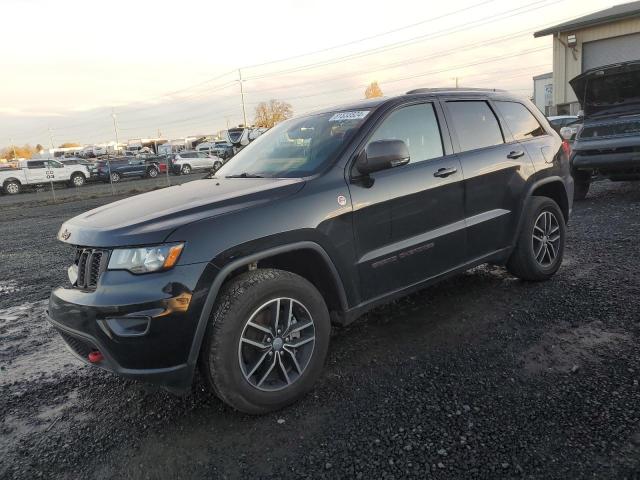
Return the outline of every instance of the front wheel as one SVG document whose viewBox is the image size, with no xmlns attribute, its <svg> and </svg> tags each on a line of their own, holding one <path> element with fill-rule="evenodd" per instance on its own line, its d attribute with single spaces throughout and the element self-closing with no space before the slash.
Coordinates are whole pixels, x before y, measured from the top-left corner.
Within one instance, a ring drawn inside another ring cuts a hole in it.
<svg viewBox="0 0 640 480">
<path fill-rule="evenodd" d="M 222 166 L 222 162 L 220 161 L 215 161 L 213 165 L 213 167 L 214 171 L 215 171 L 219 170 Z"/>
<path fill-rule="evenodd" d="M 190 165 L 184 165 L 181 170 L 181 173 L 187 175 L 191 173 L 191 169 L 192 170 Z"/>
<path fill-rule="evenodd" d="M 159 172 L 158 171 L 155 167 L 151 167 L 147 172 L 148 177 L 152 178 L 156 178 L 157 177 Z"/>
<path fill-rule="evenodd" d="M 119 182 L 121 178 L 120 174 L 116 172 L 112 172 L 110 175 L 110 179 L 112 183 L 115 183 Z"/>
<path fill-rule="evenodd" d="M 533 196 L 525 212 L 521 229 L 516 246 L 507 263 L 507 269 L 516 276 L 524 280 L 533 281 L 540 281 L 550 279 L 559 268 L 562 262 L 566 233 L 566 227 L 563 214 L 556 202 L 548 197 Z"/>
<path fill-rule="evenodd" d="M 240 411 L 252 414 L 260 414 L 277 410 L 298 400 L 312 388 L 322 369 L 328 348 L 330 329 L 329 313 L 321 295 L 315 287 L 304 278 L 289 272 L 273 269 L 259 269 L 244 273 L 229 282 L 223 289 L 211 316 L 200 357 L 200 366 L 207 384 L 221 400 Z"/>
</svg>

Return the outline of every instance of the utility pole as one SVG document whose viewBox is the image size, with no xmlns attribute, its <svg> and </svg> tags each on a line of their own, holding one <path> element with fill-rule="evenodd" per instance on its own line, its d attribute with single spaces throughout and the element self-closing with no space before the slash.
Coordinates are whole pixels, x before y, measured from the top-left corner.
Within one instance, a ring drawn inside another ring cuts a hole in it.
<svg viewBox="0 0 640 480">
<path fill-rule="evenodd" d="M 243 86 L 243 82 L 241 73 L 241 69 L 238 69 L 239 80 L 242 106 L 243 117 L 244 125 L 245 129 L 247 126 L 246 114 L 245 107 L 244 97 Z"/>
<path fill-rule="evenodd" d="M 455 81 L 455 88 L 458 89 L 459 87 L 459 77 L 455 77 L 453 78 Z"/>
<path fill-rule="evenodd" d="M 115 150 L 117 153 L 119 145 L 118 132 L 117 120 L 116 115 L 112 107 L 112 116 L 115 134 L 116 145 L 115 146 Z"/>
</svg>

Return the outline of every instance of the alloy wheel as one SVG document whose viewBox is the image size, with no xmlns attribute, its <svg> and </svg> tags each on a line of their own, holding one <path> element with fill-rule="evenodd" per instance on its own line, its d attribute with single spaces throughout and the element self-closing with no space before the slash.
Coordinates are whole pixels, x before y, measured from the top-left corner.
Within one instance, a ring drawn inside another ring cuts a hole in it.
<svg viewBox="0 0 640 480">
<path fill-rule="evenodd" d="M 561 240 L 559 223 L 554 213 L 545 210 L 540 213 L 535 222 L 532 237 L 532 243 L 534 255 L 537 262 L 544 267 L 549 267 L 555 262 L 559 253 L 560 242 Z"/>
<path fill-rule="evenodd" d="M 10 183 L 5 186 L 5 190 L 10 194 L 17 194 L 19 190 L 19 188 L 17 184 L 13 183 Z"/>
<path fill-rule="evenodd" d="M 82 186 L 84 183 L 84 179 L 80 176 L 78 175 L 73 178 L 73 182 L 75 186 Z"/>
<path fill-rule="evenodd" d="M 313 354 L 315 342 L 315 324 L 307 308 L 300 302 L 291 298 L 281 297 L 270 300 L 255 310 L 243 328 L 238 347 L 238 359 L 243 376 L 250 385 L 262 391 L 277 391 L 288 387 L 300 378 L 306 369 Z"/>
</svg>

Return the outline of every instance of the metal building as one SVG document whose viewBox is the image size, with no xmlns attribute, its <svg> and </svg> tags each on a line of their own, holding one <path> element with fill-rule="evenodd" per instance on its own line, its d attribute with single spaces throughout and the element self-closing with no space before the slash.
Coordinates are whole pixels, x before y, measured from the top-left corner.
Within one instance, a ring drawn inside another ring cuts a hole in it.
<svg viewBox="0 0 640 480">
<path fill-rule="evenodd" d="M 640 60 L 640 1 L 618 5 L 534 33 L 534 37 L 553 35 L 553 103 L 545 113 L 549 115 L 576 114 L 580 108 L 575 95 L 568 82 L 587 69 L 629 60 Z"/>
</svg>

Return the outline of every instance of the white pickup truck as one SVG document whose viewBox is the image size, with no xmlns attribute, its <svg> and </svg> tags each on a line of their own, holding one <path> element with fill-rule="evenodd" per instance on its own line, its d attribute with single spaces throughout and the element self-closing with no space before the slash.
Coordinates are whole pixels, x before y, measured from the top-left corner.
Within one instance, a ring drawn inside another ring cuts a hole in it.
<svg viewBox="0 0 640 480">
<path fill-rule="evenodd" d="M 63 182 L 70 186 L 82 186 L 90 176 L 86 166 L 82 165 L 66 165 L 58 161 L 45 159 L 41 160 L 36 159 L 34 160 L 24 160 L 19 162 L 18 169 L 0 171 L 0 187 L 1 191 L 7 194 L 17 194 L 26 187 L 48 184 L 52 182 L 58 183 Z"/>
</svg>

